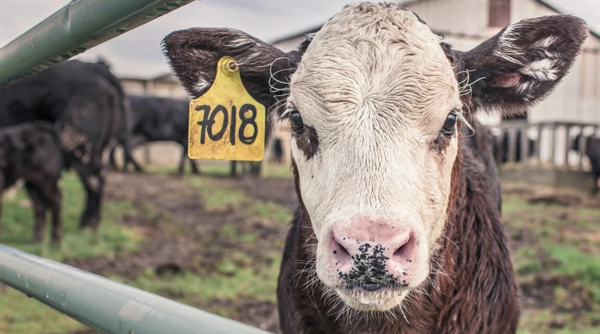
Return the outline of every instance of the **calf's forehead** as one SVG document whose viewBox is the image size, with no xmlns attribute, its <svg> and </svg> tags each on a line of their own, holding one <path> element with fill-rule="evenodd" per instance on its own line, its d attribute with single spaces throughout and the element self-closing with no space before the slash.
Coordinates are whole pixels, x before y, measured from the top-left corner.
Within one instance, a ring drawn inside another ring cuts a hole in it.
<svg viewBox="0 0 600 334">
<path fill-rule="evenodd" d="M 311 114 L 318 113 L 319 118 L 327 118 L 327 114 L 335 114 L 354 113 L 358 110 L 372 109 L 398 111 L 397 117 L 418 122 L 428 117 L 428 124 L 443 121 L 450 108 L 460 107 L 457 84 L 452 67 L 440 45 L 440 39 L 413 13 L 397 6 L 365 3 L 346 7 L 326 24 L 314 37 L 291 81 L 290 101 L 296 104 L 310 118 Z"/>
</svg>

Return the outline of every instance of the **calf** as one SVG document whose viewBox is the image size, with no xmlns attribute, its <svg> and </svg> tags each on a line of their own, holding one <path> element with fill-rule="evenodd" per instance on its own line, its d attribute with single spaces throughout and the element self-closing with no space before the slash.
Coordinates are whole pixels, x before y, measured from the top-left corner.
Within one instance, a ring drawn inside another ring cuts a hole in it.
<svg viewBox="0 0 600 334">
<path fill-rule="evenodd" d="M 61 203 L 61 192 L 58 185 L 62 166 L 62 153 L 60 147 L 59 138 L 51 123 L 37 121 L 0 129 L 0 197 L 3 190 L 9 188 L 19 180 L 24 180 L 27 191 L 31 198 L 35 214 L 35 219 L 33 240 L 37 243 L 42 241 L 46 216 L 46 210 L 50 210 L 52 217 L 52 242 L 59 243 L 62 236 Z"/>
<path fill-rule="evenodd" d="M 113 76 L 104 63 L 85 63 L 77 61 L 65 61 L 1 89 L 0 94 L 0 126 L 9 126 L 33 120 L 44 120 L 54 123 L 59 134 L 61 146 L 65 156 L 64 167 L 75 169 L 81 178 L 87 194 L 86 206 L 80 220 L 80 227 L 97 228 L 100 217 L 101 200 L 105 181 L 102 172 L 102 153 L 114 133 L 118 119 L 127 113 L 126 100 L 118 79 Z"/>
<path fill-rule="evenodd" d="M 585 153 L 580 146 L 582 134 L 579 134 L 575 139 L 572 146 L 572 150 L 574 150 L 586 154 L 589 160 L 591 165 L 594 182 L 592 190 L 592 194 L 596 195 L 600 192 L 600 188 L 599 184 L 600 180 L 600 138 L 593 137 L 593 136 L 585 138 Z"/>
<path fill-rule="evenodd" d="M 201 96 L 214 78 L 217 61 L 225 55 L 235 57 L 246 89 L 264 104 L 275 107 L 279 94 L 285 94 L 284 109 L 270 108 L 291 123 L 293 167 L 299 204 L 286 241 L 277 291 L 281 325 L 284 333 L 515 333 L 518 322 L 517 288 L 500 216 L 498 176 L 489 142 L 477 122 L 467 123 L 478 112 L 492 109 L 509 114 L 524 110 L 548 94 L 570 68 L 587 34 L 584 22 L 571 16 L 550 16 L 522 21 L 505 29 L 469 52 L 456 51 L 434 34 L 419 16 L 397 5 L 364 3 L 347 6 L 297 49 L 287 54 L 242 32 L 229 29 L 190 29 L 172 33 L 164 39 L 164 49 L 174 71 L 192 96 Z"/>
<path fill-rule="evenodd" d="M 130 148 L 132 149 L 145 143 L 159 141 L 173 141 L 182 146 L 182 154 L 179 165 L 179 173 L 183 175 L 184 169 L 185 161 L 189 159 L 193 174 L 199 174 L 199 170 L 197 166 L 196 161 L 188 158 L 188 115 L 189 101 L 161 97 L 129 96 L 129 100 L 132 112 L 132 123 Z M 116 165 L 114 157 L 116 146 L 111 149 L 109 156 L 109 161 L 112 167 L 116 169 Z M 136 171 L 142 171 L 142 167 L 130 156 L 129 160 L 133 165 Z M 123 169 L 126 170 L 128 162 L 126 158 Z M 121 139 L 119 139 L 119 144 L 124 145 Z M 128 129 L 123 126 L 120 131 Z M 118 138 L 126 138 L 126 136 L 122 135 Z"/>
</svg>

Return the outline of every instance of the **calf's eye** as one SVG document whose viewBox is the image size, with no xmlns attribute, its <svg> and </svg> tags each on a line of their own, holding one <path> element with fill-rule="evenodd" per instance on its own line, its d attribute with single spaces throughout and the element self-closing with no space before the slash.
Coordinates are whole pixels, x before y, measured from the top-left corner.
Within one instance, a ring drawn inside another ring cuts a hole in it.
<svg viewBox="0 0 600 334">
<path fill-rule="evenodd" d="M 442 128 L 442 131 L 444 134 L 449 136 L 453 134 L 455 130 L 456 120 L 457 122 L 457 116 L 456 112 L 452 111 L 447 117 Z"/>
<path fill-rule="evenodd" d="M 290 115 L 290 119 L 294 132 L 298 134 L 302 133 L 304 130 L 304 124 L 302 118 L 300 114 L 297 110 L 293 110 Z"/>
</svg>

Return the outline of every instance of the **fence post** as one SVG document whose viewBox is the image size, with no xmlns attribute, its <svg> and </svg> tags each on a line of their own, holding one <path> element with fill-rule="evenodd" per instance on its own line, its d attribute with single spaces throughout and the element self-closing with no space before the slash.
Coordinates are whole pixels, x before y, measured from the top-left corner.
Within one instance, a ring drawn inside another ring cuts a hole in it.
<svg viewBox="0 0 600 334">
<path fill-rule="evenodd" d="M 551 152 L 550 151 L 551 164 L 552 168 L 556 168 L 556 123 L 552 123 L 549 128 L 551 139 L 551 148 L 550 146 Z"/>
</svg>

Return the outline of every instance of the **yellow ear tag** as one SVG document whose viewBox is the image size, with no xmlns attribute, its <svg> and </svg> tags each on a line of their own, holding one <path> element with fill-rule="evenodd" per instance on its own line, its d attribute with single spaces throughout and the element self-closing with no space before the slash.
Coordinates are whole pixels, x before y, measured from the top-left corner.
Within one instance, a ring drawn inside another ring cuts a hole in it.
<svg viewBox="0 0 600 334">
<path fill-rule="evenodd" d="M 206 159 L 256 161 L 262 160 L 264 156 L 266 116 L 266 108 L 251 97 L 243 85 L 238 64 L 232 57 L 224 56 L 218 62 L 214 83 L 205 94 L 190 102 L 189 113 L 189 123 L 188 154 L 191 159 Z"/>
</svg>

